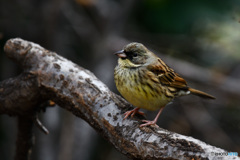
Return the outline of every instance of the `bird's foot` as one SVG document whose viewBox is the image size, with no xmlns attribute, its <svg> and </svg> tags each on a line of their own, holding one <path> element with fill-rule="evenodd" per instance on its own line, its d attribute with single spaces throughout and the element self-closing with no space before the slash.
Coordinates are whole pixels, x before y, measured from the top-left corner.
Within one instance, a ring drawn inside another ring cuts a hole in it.
<svg viewBox="0 0 240 160">
<path fill-rule="evenodd" d="M 158 125 L 156 124 L 157 120 L 150 121 L 146 120 L 143 120 L 141 121 L 145 123 L 143 124 L 141 124 L 140 127 L 143 127 L 153 125 Z"/>
<path fill-rule="evenodd" d="M 140 108 L 135 108 L 135 109 L 125 112 L 124 115 L 125 115 L 124 120 L 129 116 L 131 115 L 131 118 L 136 114 L 144 115 L 144 112 L 139 111 Z"/>
<path fill-rule="evenodd" d="M 157 115 L 153 121 L 143 120 L 141 121 L 145 123 L 143 124 L 141 124 L 140 127 L 148 126 L 153 125 L 159 126 L 156 124 L 159 117 L 164 107 L 162 107 L 159 111 Z"/>
</svg>

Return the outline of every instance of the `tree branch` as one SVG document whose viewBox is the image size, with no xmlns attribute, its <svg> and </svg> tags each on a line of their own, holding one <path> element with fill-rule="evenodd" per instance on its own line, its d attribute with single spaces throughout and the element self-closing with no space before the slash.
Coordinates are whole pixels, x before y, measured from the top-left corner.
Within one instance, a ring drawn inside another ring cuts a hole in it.
<svg viewBox="0 0 240 160">
<path fill-rule="evenodd" d="M 17 38 L 15 39 L 10 39 L 6 44 L 4 49 L 8 57 L 20 64 L 24 71 L 21 75 L 13 79 L 6 80 L 0 83 L 0 114 L 16 115 L 19 116 L 28 114 L 35 115 L 34 112 L 38 110 L 37 106 L 44 100 L 52 100 L 60 106 L 88 122 L 100 135 L 104 137 L 120 152 L 132 159 L 240 159 L 236 156 L 220 157 L 216 157 L 214 153 L 222 153 L 227 151 L 207 144 L 199 140 L 189 137 L 168 131 L 158 127 L 139 127 L 141 119 L 139 117 L 123 120 L 123 113 L 130 108 L 130 104 L 119 96 L 113 93 L 99 80 L 89 71 L 54 53 L 47 50 L 36 44 Z"/>
<path fill-rule="evenodd" d="M 18 132 L 16 144 L 17 147 L 16 148 L 15 160 L 30 160 L 31 152 L 32 154 L 33 138 L 33 131 L 32 133 L 33 123 L 31 117 L 27 116 L 19 116 L 18 119 Z"/>
</svg>

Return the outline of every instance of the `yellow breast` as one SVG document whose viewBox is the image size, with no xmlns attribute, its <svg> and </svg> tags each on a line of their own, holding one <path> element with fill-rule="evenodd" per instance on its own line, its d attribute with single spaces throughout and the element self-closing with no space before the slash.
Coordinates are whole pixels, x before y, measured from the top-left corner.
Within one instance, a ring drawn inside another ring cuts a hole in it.
<svg viewBox="0 0 240 160">
<path fill-rule="evenodd" d="M 117 66 L 115 69 L 114 76 L 115 81 L 117 89 L 126 100 L 136 107 L 137 107 L 149 110 L 155 110 L 159 109 L 164 106 L 172 100 L 172 97 L 167 96 L 164 93 L 168 92 L 168 90 L 164 85 L 163 87 L 160 83 L 154 82 L 146 75 L 143 75 L 144 71 L 137 68 L 132 69 L 128 68 L 121 68 Z"/>
</svg>

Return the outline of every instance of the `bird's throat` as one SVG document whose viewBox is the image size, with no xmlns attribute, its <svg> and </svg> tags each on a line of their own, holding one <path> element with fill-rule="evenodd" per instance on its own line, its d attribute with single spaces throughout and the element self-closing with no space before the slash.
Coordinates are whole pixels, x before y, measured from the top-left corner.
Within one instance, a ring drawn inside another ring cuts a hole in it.
<svg viewBox="0 0 240 160">
<path fill-rule="evenodd" d="M 119 58 L 118 60 L 118 64 L 122 67 L 127 68 L 137 68 L 142 66 L 142 64 L 135 64 L 133 63 L 128 59 Z"/>
</svg>

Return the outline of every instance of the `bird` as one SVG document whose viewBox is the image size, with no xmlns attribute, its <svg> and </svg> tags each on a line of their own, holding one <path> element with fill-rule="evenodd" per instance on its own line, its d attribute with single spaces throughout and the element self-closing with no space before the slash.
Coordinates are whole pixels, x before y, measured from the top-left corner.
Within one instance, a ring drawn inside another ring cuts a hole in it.
<svg viewBox="0 0 240 160">
<path fill-rule="evenodd" d="M 142 120 L 143 124 L 140 125 L 140 127 L 156 125 L 158 119 L 165 106 L 169 103 L 173 101 L 173 99 L 177 97 L 191 94 L 199 96 L 203 98 L 210 99 L 215 99 L 215 97 L 202 91 L 189 87 L 184 79 L 164 62 L 164 61 L 148 49 L 142 44 L 137 42 L 132 42 L 123 47 L 123 49 L 114 53 L 114 54 L 118 56 L 118 63 L 114 70 L 114 79 L 117 89 L 122 96 L 131 104 L 136 107 L 132 110 L 128 111 L 124 113 L 125 117 L 122 119 L 124 120 L 130 116 L 132 117 L 136 114 L 144 115 L 145 114 L 138 109 L 144 109 L 152 111 L 159 110 L 156 116 L 153 121 L 146 120 Z"/>
</svg>

